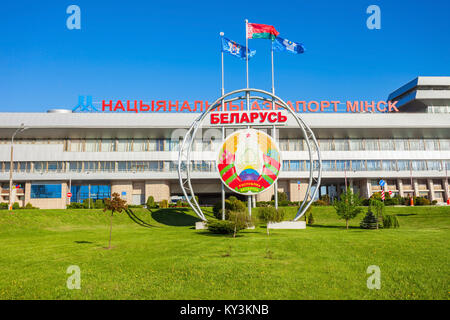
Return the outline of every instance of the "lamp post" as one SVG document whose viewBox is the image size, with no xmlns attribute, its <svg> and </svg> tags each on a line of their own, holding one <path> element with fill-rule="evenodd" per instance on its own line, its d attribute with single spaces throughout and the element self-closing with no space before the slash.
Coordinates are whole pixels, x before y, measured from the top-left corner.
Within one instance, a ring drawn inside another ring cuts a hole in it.
<svg viewBox="0 0 450 320">
<path fill-rule="evenodd" d="M 12 196 L 13 178 L 13 166 L 14 168 L 13 159 L 13 149 L 14 139 L 16 135 L 28 129 L 28 128 L 25 127 L 23 123 L 22 123 L 18 129 L 13 133 L 11 140 L 11 147 L 10 156 L 11 154 L 10 163 L 10 172 L 9 191 L 9 203 L 8 210 L 12 210 L 13 202 Z"/>
</svg>

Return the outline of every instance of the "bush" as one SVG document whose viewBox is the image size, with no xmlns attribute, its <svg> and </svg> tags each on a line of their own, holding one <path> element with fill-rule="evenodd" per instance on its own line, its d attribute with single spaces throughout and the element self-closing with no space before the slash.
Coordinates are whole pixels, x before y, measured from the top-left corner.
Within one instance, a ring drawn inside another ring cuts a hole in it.
<svg viewBox="0 0 450 320">
<path fill-rule="evenodd" d="M 317 206 L 327 206 L 330 204 L 328 203 L 323 200 L 316 200 L 316 201 L 312 203 L 312 205 Z"/>
<path fill-rule="evenodd" d="M 159 207 L 162 208 L 167 208 L 169 207 L 168 202 L 169 201 L 165 199 L 161 201 L 160 200 Z"/>
<path fill-rule="evenodd" d="M 103 200 L 99 199 L 97 199 L 94 204 L 94 208 L 99 209 L 103 209 L 105 206 Z"/>
<path fill-rule="evenodd" d="M 329 195 L 325 194 L 325 195 L 320 196 L 319 200 L 324 202 L 327 204 L 325 205 L 330 205 L 331 201 L 330 203 L 330 199 Z"/>
<path fill-rule="evenodd" d="M 67 209 L 81 209 L 83 208 L 83 204 L 77 202 L 73 202 L 66 206 Z"/>
<path fill-rule="evenodd" d="M 279 222 L 283 220 L 285 215 L 285 210 L 281 208 L 278 209 L 278 210 L 273 207 L 261 207 L 258 212 L 258 219 L 266 223 L 271 222 Z"/>
<path fill-rule="evenodd" d="M 377 219 L 370 208 L 369 208 L 367 213 L 363 220 L 361 221 L 360 226 L 361 228 L 366 229 L 377 229 Z"/>
<path fill-rule="evenodd" d="M 307 224 L 309 225 L 313 225 L 315 221 L 313 215 L 311 211 L 307 218 Z"/>
<path fill-rule="evenodd" d="M 247 208 L 245 204 L 234 196 L 230 196 L 229 198 L 225 200 L 225 219 L 228 219 L 229 215 L 229 213 L 233 211 L 236 212 L 246 212 Z M 222 219 L 222 202 L 219 202 L 215 204 L 213 208 L 213 212 L 214 216 L 218 219 Z"/>
<path fill-rule="evenodd" d="M 84 209 L 94 208 L 94 203 L 93 199 L 84 199 L 82 204 Z"/>
<path fill-rule="evenodd" d="M 288 200 L 288 197 L 286 193 L 284 192 L 282 192 L 278 191 L 278 202 L 280 203 L 281 201 Z M 273 194 L 271 198 L 273 200 L 275 200 L 275 196 Z"/>
<path fill-rule="evenodd" d="M 143 208 L 143 205 L 128 205 L 128 208 Z"/>
<path fill-rule="evenodd" d="M 14 203 L 12 207 L 13 210 L 17 210 L 21 208 L 20 207 L 19 203 L 15 202 Z"/>
<path fill-rule="evenodd" d="M 438 201 L 437 200 L 433 200 L 431 203 L 432 205 L 436 205 Z"/>
<path fill-rule="evenodd" d="M 386 228 L 399 228 L 399 223 L 396 215 L 385 215 L 383 218 L 383 227 Z"/>
<path fill-rule="evenodd" d="M 28 203 L 22 208 L 27 209 L 40 209 L 36 207 L 32 207 L 34 206 L 30 203 Z"/>
<path fill-rule="evenodd" d="M 149 196 L 146 203 L 147 208 L 157 208 L 157 205 L 155 201 L 153 196 Z"/>
<path fill-rule="evenodd" d="M 208 229 L 211 233 L 218 234 L 233 234 L 234 232 L 234 228 L 235 224 L 231 221 L 225 220 L 217 220 L 213 221 L 208 221 L 207 225 Z"/>
<path fill-rule="evenodd" d="M 430 205 L 430 201 L 427 198 L 423 197 L 413 197 L 414 204 L 418 206 L 426 205 Z"/>
<path fill-rule="evenodd" d="M 8 208 L 8 203 L 0 203 L 0 210 L 7 210 Z"/>
</svg>

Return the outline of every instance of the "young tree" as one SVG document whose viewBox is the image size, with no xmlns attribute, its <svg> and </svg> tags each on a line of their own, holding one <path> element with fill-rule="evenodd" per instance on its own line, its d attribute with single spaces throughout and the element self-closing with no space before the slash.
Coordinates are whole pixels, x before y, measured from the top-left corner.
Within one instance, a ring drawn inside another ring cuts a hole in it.
<svg viewBox="0 0 450 320">
<path fill-rule="evenodd" d="M 370 199 L 369 202 L 369 209 L 371 209 L 375 214 L 377 222 L 376 223 L 376 229 L 379 229 L 379 223 L 380 219 L 383 220 L 383 216 L 385 209 L 385 205 L 383 201 L 376 199 Z"/>
<path fill-rule="evenodd" d="M 361 204 L 361 200 L 358 195 L 353 193 L 350 188 L 346 188 L 348 189 L 340 195 L 340 200 L 336 200 L 333 205 L 335 209 L 338 216 L 342 219 L 346 219 L 346 229 L 348 229 L 348 224 L 349 220 L 354 218 L 363 210 L 358 206 Z"/>
<path fill-rule="evenodd" d="M 269 230 L 268 226 L 270 222 L 279 222 L 283 220 L 285 213 L 284 209 L 280 208 L 278 210 L 273 207 L 262 207 L 259 209 L 258 216 L 259 220 L 267 224 L 267 235 L 269 235 Z"/>
<path fill-rule="evenodd" d="M 111 249 L 112 223 L 112 220 L 114 212 L 121 212 L 128 209 L 128 205 L 126 204 L 126 200 L 120 198 L 120 196 L 117 192 L 112 194 L 112 199 L 105 199 L 105 205 L 104 212 L 109 211 L 111 211 L 110 222 L 110 229 L 109 244 L 108 249 Z"/>
</svg>

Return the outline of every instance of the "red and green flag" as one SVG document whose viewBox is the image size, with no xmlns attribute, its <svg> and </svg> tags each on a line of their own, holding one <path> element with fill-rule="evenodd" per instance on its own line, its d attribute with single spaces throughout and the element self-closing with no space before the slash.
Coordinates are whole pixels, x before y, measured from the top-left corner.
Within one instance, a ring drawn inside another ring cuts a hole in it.
<svg viewBox="0 0 450 320">
<path fill-rule="evenodd" d="M 247 26 L 247 38 L 250 39 L 267 39 L 274 40 L 279 34 L 279 33 L 273 26 L 269 25 L 252 23 L 248 23 Z"/>
</svg>

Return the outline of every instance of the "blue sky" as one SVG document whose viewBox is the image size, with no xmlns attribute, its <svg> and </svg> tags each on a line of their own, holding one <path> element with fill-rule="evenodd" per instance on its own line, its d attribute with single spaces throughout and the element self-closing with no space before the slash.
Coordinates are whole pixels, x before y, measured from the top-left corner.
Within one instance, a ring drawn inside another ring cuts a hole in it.
<svg viewBox="0 0 450 320">
<path fill-rule="evenodd" d="M 219 32 L 223 31 L 228 38 L 245 44 L 245 17 L 251 22 L 271 24 L 287 39 L 304 43 L 307 50 L 305 54 L 275 53 L 276 94 L 286 100 L 385 100 L 390 92 L 419 75 L 450 76 L 449 12 L 450 1 L 409 1 L 405 0 L 387 1 L 250 1 L 87 1 L 73 0 L 69 1 L 11 1 L 1 3 L 0 36 L 0 111 L 43 111 L 53 107 L 74 108 L 80 95 L 92 95 L 95 102 L 103 99 L 184 100 L 213 100 L 220 95 L 220 51 Z M 250 40 L 249 47 L 258 51 L 250 64 L 250 86 L 270 90 L 270 42 L 266 40 Z M 227 91 L 245 87 L 245 63 L 231 56 L 225 56 L 225 85 Z M 76 3 L 81 9 L 81 30 L 67 30 L 66 25 L 66 7 Z M 366 9 L 371 3 L 381 7 L 381 30 L 368 30 Z"/>
</svg>

